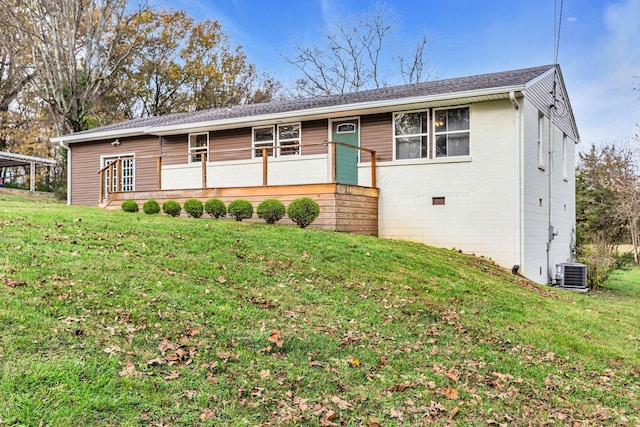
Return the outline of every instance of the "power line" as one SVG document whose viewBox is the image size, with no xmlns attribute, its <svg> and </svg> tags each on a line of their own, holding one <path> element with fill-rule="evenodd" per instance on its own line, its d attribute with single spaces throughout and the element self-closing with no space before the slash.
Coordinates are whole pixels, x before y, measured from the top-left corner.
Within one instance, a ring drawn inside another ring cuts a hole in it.
<svg viewBox="0 0 640 427">
<path fill-rule="evenodd" d="M 554 9 L 554 64 L 557 65 L 558 63 L 559 48 L 560 44 L 561 28 L 562 21 L 563 9 L 564 0 L 560 0 L 560 4 L 559 17 L 556 18 L 555 14 L 557 10 L 557 0 L 555 0 Z M 557 23 L 557 28 L 555 27 Z"/>
</svg>

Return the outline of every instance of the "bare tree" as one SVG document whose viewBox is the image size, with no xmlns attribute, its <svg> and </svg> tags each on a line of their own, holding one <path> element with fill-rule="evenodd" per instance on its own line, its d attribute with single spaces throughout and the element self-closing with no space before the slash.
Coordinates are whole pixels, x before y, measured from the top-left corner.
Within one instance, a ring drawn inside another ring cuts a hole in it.
<svg viewBox="0 0 640 427">
<path fill-rule="evenodd" d="M 9 11 L 14 9 L 16 5 L 16 0 L 7 0 L 7 4 L 0 8 L 0 50 L 0 151 L 7 148 L 8 141 L 7 126 L 10 126 L 12 121 L 9 117 L 9 109 L 11 105 L 34 76 L 34 72 L 28 57 L 24 52 L 28 49 L 28 41 L 12 28 L 12 20 Z"/>
<path fill-rule="evenodd" d="M 613 216 L 608 222 L 621 221 L 625 225 L 633 247 L 635 263 L 640 262 L 640 175 L 636 157 L 637 153 L 626 145 L 606 145 L 599 149 L 592 147 L 590 152 L 580 156 L 580 168 L 582 173 L 600 193 L 606 194 L 611 206 L 608 212 Z M 598 218 L 602 221 L 607 219 Z"/>
<path fill-rule="evenodd" d="M 394 74 L 399 74 L 406 83 L 413 83 L 421 81 L 429 76 L 425 71 L 424 53 L 428 40 L 423 36 L 410 54 L 397 56 L 391 53 L 396 50 L 388 43 L 397 20 L 391 12 L 379 8 L 372 14 L 366 14 L 354 21 L 341 22 L 337 24 L 334 31 L 326 34 L 324 44 L 308 47 L 296 46 L 297 57 L 285 59 L 302 73 L 302 77 L 296 81 L 296 88 L 299 94 L 307 96 L 354 92 L 387 86 L 395 76 L 384 69 L 384 58 L 395 58 L 399 64 L 399 70 Z"/>
<path fill-rule="evenodd" d="M 419 83 L 429 78 L 431 74 L 429 70 L 424 70 L 427 63 L 424 55 L 428 41 L 425 35 L 416 44 L 414 50 L 407 55 L 399 57 L 398 60 L 400 67 L 400 72 L 405 84 Z"/>
<path fill-rule="evenodd" d="M 18 29 L 24 37 L 30 37 L 32 60 L 38 72 L 37 76 L 42 98 L 48 103 L 57 120 L 60 132 L 79 131 L 92 127 L 90 121 L 94 103 L 109 86 L 111 79 L 131 54 L 137 44 L 133 43 L 123 46 L 124 28 L 135 24 L 135 14 L 127 14 L 127 5 L 127 0 L 21 0 L 15 13 L 24 14 L 26 20 L 22 20 Z"/>
</svg>

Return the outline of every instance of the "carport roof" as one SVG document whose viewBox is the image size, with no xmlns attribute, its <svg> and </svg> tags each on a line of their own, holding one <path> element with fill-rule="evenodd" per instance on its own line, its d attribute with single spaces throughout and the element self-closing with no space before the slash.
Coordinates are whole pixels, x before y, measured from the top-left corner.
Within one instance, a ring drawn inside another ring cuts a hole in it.
<svg viewBox="0 0 640 427">
<path fill-rule="evenodd" d="M 44 165 L 48 166 L 55 165 L 56 161 L 49 159 L 23 155 L 2 151 L 0 151 L 0 168 L 6 167 L 23 166 L 34 164 Z"/>
</svg>

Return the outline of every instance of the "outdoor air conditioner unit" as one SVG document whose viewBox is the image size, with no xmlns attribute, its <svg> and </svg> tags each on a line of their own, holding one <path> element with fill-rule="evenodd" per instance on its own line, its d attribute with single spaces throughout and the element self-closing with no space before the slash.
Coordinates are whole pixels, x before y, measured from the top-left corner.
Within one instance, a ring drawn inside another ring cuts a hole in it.
<svg viewBox="0 0 640 427">
<path fill-rule="evenodd" d="M 561 263 L 556 266 L 556 285 L 559 286 L 571 288 L 587 288 L 587 266 L 579 263 Z"/>
</svg>

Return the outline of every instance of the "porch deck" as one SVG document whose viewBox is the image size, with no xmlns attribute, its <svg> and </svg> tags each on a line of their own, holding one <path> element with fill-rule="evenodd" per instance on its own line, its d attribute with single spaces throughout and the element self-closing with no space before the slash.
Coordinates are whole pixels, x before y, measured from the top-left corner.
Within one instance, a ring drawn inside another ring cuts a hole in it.
<svg viewBox="0 0 640 427">
<path fill-rule="evenodd" d="M 317 184 L 262 186 L 226 188 L 205 188 L 170 190 L 111 192 L 101 206 L 113 210 L 120 210 L 123 200 L 134 200 L 141 206 L 147 200 L 154 199 L 161 205 L 168 200 L 176 200 L 182 205 L 186 199 L 195 198 L 204 202 L 209 199 L 216 198 L 221 200 L 227 205 L 232 201 L 238 199 L 245 199 L 251 202 L 255 209 L 259 203 L 268 198 L 275 198 L 287 205 L 293 200 L 300 197 L 308 197 L 316 201 L 320 206 L 320 215 L 309 228 L 321 229 L 367 235 L 378 236 L 378 189 L 360 186 L 336 183 L 321 183 Z M 294 224 L 286 216 L 278 223 L 287 224 Z M 255 213 L 253 218 L 246 221 L 260 221 Z M 205 212 L 202 217 L 209 217 Z"/>
</svg>

